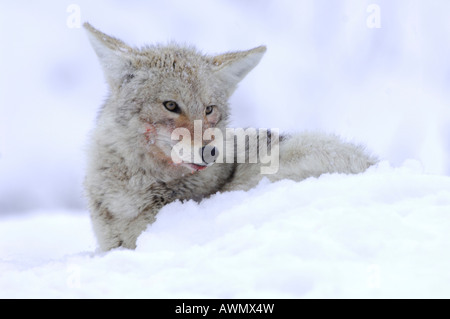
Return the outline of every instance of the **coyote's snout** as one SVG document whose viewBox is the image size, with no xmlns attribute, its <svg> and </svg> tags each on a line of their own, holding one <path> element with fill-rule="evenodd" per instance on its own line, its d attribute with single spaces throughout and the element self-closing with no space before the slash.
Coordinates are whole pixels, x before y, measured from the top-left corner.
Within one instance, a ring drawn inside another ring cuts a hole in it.
<svg viewBox="0 0 450 319">
<path fill-rule="evenodd" d="M 229 112 L 228 100 L 238 84 L 260 61 L 266 50 L 264 46 L 248 50 L 215 55 L 203 55 L 193 48 L 180 46 L 176 44 L 148 46 L 139 49 L 130 47 L 120 40 L 107 35 L 85 23 L 91 43 L 100 61 L 109 89 L 109 94 L 99 114 L 96 128 L 92 136 L 85 185 L 94 228 L 101 250 L 107 250 L 121 246 L 134 249 L 139 235 L 155 217 L 161 207 L 175 200 L 200 200 L 214 193 L 233 190 L 247 190 L 255 186 L 265 175 L 271 182 L 287 178 L 299 181 L 305 178 L 333 172 L 348 173 L 359 173 L 377 161 L 365 153 L 362 147 L 342 142 L 338 137 L 319 134 L 280 135 L 277 129 L 228 128 Z"/>
</svg>

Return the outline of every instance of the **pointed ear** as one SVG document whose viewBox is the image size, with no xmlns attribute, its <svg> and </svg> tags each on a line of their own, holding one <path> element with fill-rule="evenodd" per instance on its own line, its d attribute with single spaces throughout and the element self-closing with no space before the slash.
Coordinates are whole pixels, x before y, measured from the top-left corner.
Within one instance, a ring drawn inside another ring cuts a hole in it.
<svg viewBox="0 0 450 319">
<path fill-rule="evenodd" d="M 88 32 L 89 39 L 99 59 L 107 81 L 111 89 L 118 89 L 123 83 L 127 79 L 133 74 L 134 69 L 132 65 L 132 56 L 134 50 L 122 41 L 107 35 L 94 28 L 93 26 L 86 22 L 83 25 Z"/>
<path fill-rule="evenodd" d="M 218 78 L 226 85 L 230 95 L 234 91 L 238 84 L 259 62 L 266 51 L 266 46 L 260 46 L 258 47 L 247 51 L 243 51 L 227 53 L 213 57 L 213 64 Z"/>
</svg>

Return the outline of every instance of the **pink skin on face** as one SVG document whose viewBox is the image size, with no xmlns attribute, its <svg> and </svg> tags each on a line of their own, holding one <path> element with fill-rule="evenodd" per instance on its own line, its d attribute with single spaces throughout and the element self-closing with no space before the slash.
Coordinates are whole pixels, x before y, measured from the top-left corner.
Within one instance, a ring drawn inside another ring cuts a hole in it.
<svg viewBox="0 0 450 319">
<path fill-rule="evenodd" d="M 187 163 L 183 162 L 179 163 L 175 163 L 172 159 L 166 156 L 164 156 L 164 160 L 169 163 L 174 167 L 183 167 L 188 169 L 192 172 L 190 173 L 193 174 L 198 171 L 201 171 L 207 168 L 207 166 L 198 165 L 193 163 Z M 146 139 L 147 143 L 151 145 L 154 145 L 156 140 L 157 134 L 157 130 L 154 124 L 152 124 L 146 123 L 145 128 L 146 130 L 144 134 Z M 160 154 L 163 154 L 162 150 Z"/>
</svg>

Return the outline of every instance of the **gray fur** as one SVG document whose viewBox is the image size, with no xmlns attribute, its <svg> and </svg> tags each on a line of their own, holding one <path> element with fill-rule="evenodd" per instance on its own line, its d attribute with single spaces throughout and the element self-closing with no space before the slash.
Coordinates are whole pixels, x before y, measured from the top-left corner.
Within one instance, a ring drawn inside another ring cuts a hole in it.
<svg viewBox="0 0 450 319">
<path fill-rule="evenodd" d="M 102 66 L 109 86 L 109 95 L 100 111 L 89 149 L 88 164 L 85 185 L 93 226 L 101 249 L 105 251 L 116 247 L 135 248 L 138 236 L 152 222 L 161 207 L 173 201 L 193 199 L 199 201 L 217 192 L 237 190 L 247 190 L 256 185 L 265 176 L 260 174 L 260 164 L 216 163 L 202 170 L 196 171 L 182 165 L 174 165 L 169 156 L 173 144 L 170 140 L 170 132 L 177 127 L 185 127 L 192 131 L 193 120 L 202 120 L 203 129 L 217 127 L 224 131 L 228 124 L 229 112 L 228 100 L 240 80 L 258 64 L 266 49 L 262 46 L 251 50 L 212 56 L 204 55 L 192 48 L 172 44 L 165 46 L 149 46 L 139 49 L 130 47 L 121 41 L 102 33 L 86 23 L 85 27 Z M 320 134 L 301 134 L 294 136 L 286 136 L 280 139 L 280 168 L 277 174 L 266 176 L 272 181 L 288 178 L 299 181 L 308 177 L 334 172 L 347 173 L 360 173 L 377 161 L 365 153 L 361 147 L 342 142 L 339 138 Z M 162 104 L 168 100 L 177 101 L 181 110 L 180 114 L 169 112 Z M 212 115 L 205 116 L 205 106 L 215 105 Z"/>
</svg>

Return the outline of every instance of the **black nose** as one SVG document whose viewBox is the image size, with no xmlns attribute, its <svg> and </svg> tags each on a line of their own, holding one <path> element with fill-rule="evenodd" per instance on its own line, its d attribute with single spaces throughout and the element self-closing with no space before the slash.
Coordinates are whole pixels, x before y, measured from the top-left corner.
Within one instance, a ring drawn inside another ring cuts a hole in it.
<svg viewBox="0 0 450 319">
<path fill-rule="evenodd" d="M 215 147 L 209 146 L 205 146 L 201 148 L 201 154 L 203 162 L 207 164 L 214 163 L 217 158 L 219 154 L 218 149 Z"/>
</svg>

